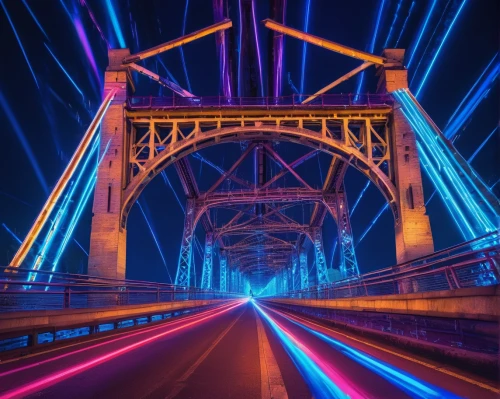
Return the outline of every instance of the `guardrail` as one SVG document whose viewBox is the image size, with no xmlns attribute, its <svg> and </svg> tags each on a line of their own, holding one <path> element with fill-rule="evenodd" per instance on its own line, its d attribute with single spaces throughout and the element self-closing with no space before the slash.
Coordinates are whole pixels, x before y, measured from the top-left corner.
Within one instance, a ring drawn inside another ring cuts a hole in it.
<svg viewBox="0 0 500 399">
<path fill-rule="evenodd" d="M 425 257 L 420 258 L 395 266 L 364 274 L 358 277 L 321 285 L 274 295 L 272 297 L 319 299 L 328 299 L 414 293 L 449 290 L 481 286 L 497 285 L 500 281 L 500 256 L 499 233 L 495 232 L 459 245 L 454 246 Z"/>
<path fill-rule="evenodd" d="M 128 97 L 127 102 L 130 109 L 201 108 L 245 108 L 249 107 L 270 109 L 273 108 L 296 108 L 301 109 L 305 108 L 352 107 L 369 108 L 378 107 L 391 107 L 394 101 L 390 95 L 384 94 L 325 94 L 319 95 L 313 100 L 306 104 L 300 103 L 310 95 L 300 95 L 294 94 L 290 96 L 272 97 L 228 97 L 220 96 L 198 97 L 180 97 L 176 96 L 166 97 Z"/>
<path fill-rule="evenodd" d="M 83 275 L 40 271 L 35 272 L 38 281 L 27 283 L 27 276 L 33 272 L 27 269 L 8 267 L 0 267 L 0 271 L 4 272 L 0 283 L 3 288 L 0 292 L 0 312 L 35 310 L 75 309 L 110 307 L 114 306 L 150 304 L 177 301 L 238 298 L 244 295 L 236 293 L 203 290 L 193 287 L 182 287 L 173 285 L 134 280 L 120 280 Z M 47 281 L 52 274 L 51 282 Z"/>
</svg>

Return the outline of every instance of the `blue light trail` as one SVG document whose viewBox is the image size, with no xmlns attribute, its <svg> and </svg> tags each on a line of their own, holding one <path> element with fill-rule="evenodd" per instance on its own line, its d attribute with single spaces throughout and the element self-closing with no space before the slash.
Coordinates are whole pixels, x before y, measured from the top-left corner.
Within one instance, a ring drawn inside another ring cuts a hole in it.
<svg viewBox="0 0 500 399">
<path fill-rule="evenodd" d="M 37 177 L 40 184 L 46 196 L 48 196 L 49 192 L 48 186 L 39 165 L 33 152 L 20 126 L 11 109 L 2 92 L 0 90 L 0 103 L 9 121 L 27 156 Z"/>
<path fill-rule="evenodd" d="M 49 39 L 46 33 L 36 17 L 31 9 L 27 3 L 26 0 L 22 0 L 23 3 L 26 8 L 37 25 L 47 39 L 48 41 Z"/>
<path fill-rule="evenodd" d="M 361 236 L 358 240 L 355 246 L 356 247 L 358 246 L 371 229 L 376 223 L 383 213 L 385 211 L 389 208 L 389 203 L 386 203 L 380 210 L 370 224 L 365 230 Z"/>
<path fill-rule="evenodd" d="M 369 187 L 372 181 L 368 180 L 365 186 L 362 190 L 355 203 L 350 211 L 350 216 L 352 216 L 360 201 L 365 193 Z"/>
<path fill-rule="evenodd" d="M 430 9 L 427 14 L 424 22 L 420 30 L 416 41 L 411 52 L 407 66 L 408 69 L 410 69 L 411 64 L 414 58 L 414 56 L 418 48 L 423 35 L 425 32 L 429 21 L 432 15 L 434 9 L 437 2 L 437 0 L 433 0 Z"/>
<path fill-rule="evenodd" d="M 407 16 L 403 24 L 402 28 L 395 45 L 395 48 L 398 48 L 398 45 L 401 38 L 404 32 L 407 25 L 407 23 L 412 13 L 413 9 L 415 5 L 415 1 L 413 1 L 411 5 Z"/>
<path fill-rule="evenodd" d="M 38 89 L 40 89 L 39 85 L 32 67 L 21 41 L 16 29 L 5 6 L 3 2 L 3 0 L 0 0 L 0 4 L 2 7 L 6 15 L 10 25 L 13 31 L 17 41 L 20 47 L 26 62 L 32 75 Z"/>
<path fill-rule="evenodd" d="M 445 137 L 451 140 L 457 135 L 460 129 L 470 118 L 472 114 L 481 102 L 488 94 L 492 86 L 496 81 L 500 72 L 500 62 L 492 63 L 497 59 L 498 53 L 497 53 L 459 105 L 448 122 L 444 130 Z M 474 93 L 474 90 L 486 72 L 487 74 L 484 80 Z M 491 65 L 492 67 L 488 74 L 487 72 L 490 68 Z"/>
<path fill-rule="evenodd" d="M 441 51 L 455 23 L 463 8 L 467 1 L 468 0 L 463 0 L 453 19 L 446 32 L 444 36 L 441 40 L 437 50 L 434 55 L 417 89 L 414 97 L 418 98 L 433 67 L 435 62 Z"/>
<path fill-rule="evenodd" d="M 385 42 L 383 48 L 388 48 L 389 42 L 392 35 L 393 29 L 394 31 L 394 26 L 397 20 L 400 8 L 402 4 L 403 0 L 399 0 L 390 28 Z"/>
<path fill-rule="evenodd" d="M 264 89 L 262 71 L 262 66 L 260 49 L 258 33 L 257 28 L 256 18 L 255 11 L 255 0 L 252 0 L 251 6 L 252 12 L 252 20 L 254 33 L 256 44 L 256 49 L 258 62 L 259 72 L 260 84 L 260 88 L 261 96 L 264 97 Z"/>
<path fill-rule="evenodd" d="M 416 133 L 418 150 L 424 167 L 457 224 L 465 239 L 469 240 L 496 230 L 495 225 L 488 215 L 496 216 L 495 210 L 484 195 L 480 187 L 471 178 L 451 152 L 437 128 L 429 122 L 420 107 L 406 90 L 398 90 L 392 94 L 402 106 L 401 110 Z M 483 209 L 479 203 L 481 201 L 488 210 L 488 214 Z M 475 193 L 481 197 L 480 201 L 472 197 Z"/>
<path fill-rule="evenodd" d="M 111 22 L 120 46 L 120 48 L 125 48 L 128 46 L 126 46 L 122 31 L 119 22 L 114 8 L 112 2 L 112 0 L 105 0 L 106 9 L 107 9 Z"/>
<path fill-rule="evenodd" d="M 7 232 L 20 244 L 22 244 L 22 240 L 20 240 L 18 236 L 12 231 L 9 229 L 5 223 L 2 223 L 2 225 Z"/>
<path fill-rule="evenodd" d="M 54 54 L 46 43 L 44 43 L 44 44 L 46 48 L 49 52 L 58 65 L 72 84 L 80 94 L 83 98 L 84 96 L 84 94 L 83 93 L 76 83 L 69 74 Z"/>
<path fill-rule="evenodd" d="M 498 128 L 498 125 L 483 141 L 473 154 L 468 158 L 468 162 L 471 163 L 477 155 L 491 138 L 494 135 Z"/>
<path fill-rule="evenodd" d="M 299 371 L 302 375 L 312 392 L 315 398 L 331 398 L 348 399 L 350 396 L 343 392 L 329 377 L 320 367 L 317 363 L 312 360 L 299 345 L 297 341 L 289 334 L 285 333 L 281 327 L 258 305 L 252 299 L 252 303 L 260 315 L 264 318 L 284 347 L 286 351 L 293 360 Z"/>
<path fill-rule="evenodd" d="M 372 53 L 374 52 L 376 42 L 379 30 L 380 23 L 383 10 L 384 10 L 385 0 L 381 0 L 381 1 L 378 13 L 374 32 L 372 35 L 372 40 L 369 47 L 369 52 Z M 361 93 L 364 79 L 364 75 L 365 71 L 362 71 L 359 78 L 358 85 L 356 93 Z"/>
<path fill-rule="evenodd" d="M 192 92 L 186 64 L 184 55 L 183 46 L 179 46 L 179 50 L 181 55 L 181 59 L 185 76 L 188 89 L 189 92 Z M 186 4 L 185 5 L 183 21 L 182 30 L 182 36 L 184 36 L 185 35 L 187 16 L 189 5 L 189 0 L 186 0 Z"/>
<path fill-rule="evenodd" d="M 303 41 L 302 56 L 301 71 L 300 90 L 300 94 L 304 94 L 305 74 L 306 57 L 307 49 L 307 42 Z M 304 24 L 304 32 L 308 32 L 310 14 L 310 10 L 311 0 L 306 0 L 306 4 Z M 290 73 L 289 75 L 289 84 L 290 82 Z M 292 85 L 293 87 L 293 82 Z"/>
<path fill-rule="evenodd" d="M 141 205 L 139 200 L 137 200 L 137 204 L 146 222 L 154 241 L 157 247 L 159 253 L 161 257 L 169 278 L 171 284 L 173 283 L 172 280 L 171 276 L 168 269 L 167 264 L 161 249 L 159 242 L 157 238 L 154 230 L 148 218 Z"/>
<path fill-rule="evenodd" d="M 346 356 L 387 380 L 397 387 L 405 392 L 412 397 L 417 398 L 424 398 L 428 399 L 437 398 L 459 399 L 459 397 L 452 393 L 428 383 L 397 367 L 393 366 L 374 357 L 364 352 L 347 345 L 340 341 L 332 337 L 307 326 L 300 322 L 296 321 L 295 317 L 289 317 L 281 312 L 276 312 L 286 319 L 324 341 Z"/>
</svg>

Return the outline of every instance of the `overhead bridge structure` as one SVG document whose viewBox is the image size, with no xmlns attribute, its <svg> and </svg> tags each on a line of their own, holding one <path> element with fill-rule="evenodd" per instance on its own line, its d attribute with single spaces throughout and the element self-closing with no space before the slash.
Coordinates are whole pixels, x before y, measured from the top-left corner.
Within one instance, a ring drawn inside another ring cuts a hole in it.
<svg viewBox="0 0 500 399">
<path fill-rule="evenodd" d="M 104 74 L 103 102 L 77 150 L 9 266 L 2 269 L 0 341 L 0 361 L 0 397 L 18 397 L 40 392 L 42 396 L 111 396 L 211 397 L 294 397 L 380 397 L 394 389 L 395 397 L 452 398 L 464 396 L 487 398 L 500 393 L 492 382 L 498 369 L 499 265 L 499 201 L 446 139 L 409 90 L 403 49 L 385 49 L 381 55 L 367 53 L 286 26 L 286 0 L 271 0 L 271 18 L 261 22 L 269 31 L 268 77 L 263 75 L 254 0 L 239 1 L 241 43 L 234 49 L 235 35 L 227 0 L 214 0 L 214 25 L 133 55 L 127 48 L 108 50 L 109 63 Z M 149 183 L 173 165 L 183 187 L 185 217 L 174 284 L 164 284 L 126 279 L 129 214 Z M 356 257 L 345 178 L 348 167 L 355 168 L 379 190 L 393 216 L 397 265 L 365 274 Z M 201 97 L 143 67 L 140 62 L 214 33 L 220 68 L 220 90 L 217 96 Z M 282 95 L 284 37 L 358 59 L 362 64 L 314 93 Z M 464 238 L 464 244 L 436 252 L 424 198 L 421 169 L 428 174 Z M 84 276 L 59 273 L 56 267 L 88 198 L 93 200 L 88 270 Z M 376 93 L 332 94 L 326 93 L 361 72 L 377 74 L 378 83 Z M 174 92 L 170 97 L 136 96 L 133 73 L 141 74 Z M 204 159 L 202 150 L 224 144 L 238 149 L 237 158 L 229 167 Z M 330 161 L 321 187 L 311 184 L 301 171 L 321 154 Z M 217 180 L 201 186 L 190 164 L 193 157 L 218 172 Z M 193 278 L 197 226 L 205 231 L 201 279 Z M 324 243 L 327 239 L 340 249 L 339 261 L 332 265 L 325 258 Z M 323 224 L 329 214 L 337 226 L 337 237 L 323 236 Z M 279 146 L 301 147 L 300 155 L 291 160 Z M 96 383 L 78 392 L 80 373 Z M 291 210 L 310 205 L 308 217 L 297 218 Z M 232 215 L 227 220 L 215 217 L 217 209 Z M 15 368 L 8 362 L 29 353 Z M 121 381 L 137 381 L 126 388 Z M 252 174 L 239 173 L 246 166 Z M 91 169 L 87 184 L 83 176 Z"/>
</svg>

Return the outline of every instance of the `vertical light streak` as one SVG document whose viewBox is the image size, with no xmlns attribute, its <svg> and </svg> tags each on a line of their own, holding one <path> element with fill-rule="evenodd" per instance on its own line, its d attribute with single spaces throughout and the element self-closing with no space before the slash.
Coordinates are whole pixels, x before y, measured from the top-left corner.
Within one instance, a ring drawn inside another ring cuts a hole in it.
<svg viewBox="0 0 500 399">
<path fill-rule="evenodd" d="M 463 0 L 453 19 L 444 36 L 441 40 L 437 50 L 434 55 L 430 63 L 428 68 L 425 73 L 416 92 L 415 97 L 418 98 L 433 67 L 437 58 L 439 55 L 453 27 L 465 4 L 466 4 L 467 0 Z"/>
<path fill-rule="evenodd" d="M 5 223 L 2 223 L 2 225 L 7 232 L 20 244 L 22 243 L 22 242 L 16 234 L 7 227 Z"/>
<path fill-rule="evenodd" d="M 39 28 L 46 38 L 48 41 L 49 39 L 46 33 L 36 17 L 31 9 L 27 3 L 26 0 L 22 0 L 22 1 L 24 5 Z"/>
<path fill-rule="evenodd" d="M 262 71 L 262 66 L 260 50 L 259 39 L 258 35 L 256 19 L 255 10 L 255 0 L 252 0 L 251 6 L 252 10 L 252 18 L 254 34 L 255 35 L 256 47 L 258 63 L 259 68 L 260 86 L 261 97 L 264 97 L 264 89 Z"/>
<path fill-rule="evenodd" d="M 378 34 L 381 18 L 384 9 L 385 1 L 386 0 L 381 0 L 381 1 L 378 13 L 374 32 L 372 36 L 372 40 L 369 47 L 369 52 L 373 54 L 374 50 Z M 357 90 L 356 91 L 358 94 L 362 92 L 363 83 L 364 79 L 364 75 L 365 71 L 362 71 L 359 77 Z"/>
<path fill-rule="evenodd" d="M 141 205 L 139 200 L 137 200 L 137 204 L 146 222 L 154 241 L 161 257 L 169 278 L 171 285 L 172 283 L 172 279 L 169 271 L 167 265 L 166 261 L 163 254 L 159 243 L 156 237 L 155 231 L 154 230 L 151 224 L 148 219 L 148 218 Z"/>
<path fill-rule="evenodd" d="M 91 49 L 91 47 L 81 21 L 78 17 L 73 17 L 73 23 L 75 28 L 78 36 L 83 47 L 88 60 L 91 66 L 95 76 L 100 85 L 101 80 L 99 72 L 97 66 L 95 58 Z"/>
<path fill-rule="evenodd" d="M 83 93 L 76 83 L 69 74 L 54 54 L 46 43 L 44 43 L 44 45 L 63 72 L 82 97 L 84 97 Z"/>
<path fill-rule="evenodd" d="M 334 257 L 338 243 L 338 239 L 336 239 L 332 251 L 330 266 L 330 268 L 333 268 L 334 258 Z"/>
<path fill-rule="evenodd" d="M 388 47 L 390 39 L 392 35 L 393 29 L 394 31 L 394 26 L 397 20 L 400 8 L 402 4 L 403 0 L 400 0 L 397 5 L 396 11 L 394 15 L 393 20 L 390 27 L 386 40 L 383 47 L 384 49 Z"/>
<path fill-rule="evenodd" d="M 40 89 L 37 79 L 26 53 L 22 43 L 8 12 L 3 2 L 3 0 L 0 0 L 0 4 L 2 7 L 6 15 L 10 25 L 13 31 L 17 41 L 21 49 L 23 55 L 31 73 L 38 89 Z"/>
<path fill-rule="evenodd" d="M 35 173 L 42 188 L 45 194 L 48 195 L 49 191 L 47 183 L 43 175 L 39 165 L 33 152 L 20 126 L 11 109 L 2 92 L 0 90 L 0 103 L 7 117 L 29 160 Z"/>
<path fill-rule="evenodd" d="M 302 56 L 301 70 L 300 91 L 300 95 L 304 94 L 305 76 L 305 70 L 307 50 L 307 42 L 303 41 Z M 310 10 L 311 0 L 306 0 L 306 9 L 304 23 L 304 32 L 308 32 L 310 14 Z M 290 75 L 289 73 L 289 83 L 291 82 Z M 292 88 L 294 88 L 293 83 L 291 83 Z"/>
<path fill-rule="evenodd" d="M 415 54 L 418 48 L 423 35 L 425 32 L 429 21 L 433 11 L 437 2 L 437 0 L 433 0 L 431 7 L 429 11 L 426 16 L 424 23 L 420 30 L 415 44 L 412 50 L 407 67 L 409 70 Z"/>
<path fill-rule="evenodd" d="M 402 28 L 395 45 L 395 48 L 398 48 L 398 45 L 401 38 L 404 32 L 408 21 L 410 17 L 412 12 L 415 5 L 415 1 L 413 1 L 411 5 L 407 16 L 403 24 Z"/>
<path fill-rule="evenodd" d="M 126 48 L 126 46 L 122 31 L 119 22 L 114 8 L 111 0 L 105 0 L 106 9 L 107 9 L 111 22 L 120 46 L 120 48 Z"/>
<path fill-rule="evenodd" d="M 239 20 L 239 36 L 238 57 L 238 74 L 237 78 L 238 88 L 238 96 L 240 97 L 242 96 L 241 73 L 242 66 L 241 64 L 242 42 L 243 31 L 242 30 L 243 26 L 242 15 L 242 6 L 241 1 L 243 0 L 238 0 Z"/>
<path fill-rule="evenodd" d="M 186 64 L 184 56 L 183 47 L 179 46 L 180 53 L 181 55 L 181 59 L 185 76 L 188 89 L 189 92 L 192 92 L 189 78 Z M 186 25 L 188 10 L 189 4 L 189 0 L 186 0 L 182 29 L 182 36 L 186 35 L 185 34 Z"/>
</svg>

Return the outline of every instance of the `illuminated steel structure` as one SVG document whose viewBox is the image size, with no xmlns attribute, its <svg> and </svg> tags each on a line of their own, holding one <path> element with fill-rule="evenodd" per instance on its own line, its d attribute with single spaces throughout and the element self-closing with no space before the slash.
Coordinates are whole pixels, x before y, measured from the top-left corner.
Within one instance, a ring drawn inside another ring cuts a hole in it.
<svg viewBox="0 0 500 399">
<path fill-rule="evenodd" d="M 255 13 L 255 0 L 240 0 L 240 32 L 238 68 L 234 67 L 229 47 L 233 41 L 232 23 L 227 18 L 227 1 L 214 0 L 215 25 L 134 55 L 127 49 L 109 50 L 109 65 L 105 74 L 105 100 L 96 123 L 102 118 L 100 148 L 103 158 L 98 168 L 94 200 L 88 275 L 121 279 L 125 277 L 127 219 L 131 208 L 150 181 L 171 164 L 175 166 L 187 198 L 184 228 L 175 283 L 180 286 L 191 286 L 192 245 L 196 226 L 200 221 L 205 230 L 206 236 L 201 286 L 206 289 L 218 287 L 222 290 L 243 291 L 259 277 L 280 292 L 309 286 L 307 251 L 312 244 L 317 284 L 329 283 L 329 276 L 323 248 L 322 224 L 328 212 L 337 223 L 341 257 L 338 268 L 343 279 L 355 279 L 359 276 L 343 179 L 349 165 L 363 173 L 381 192 L 394 216 L 397 262 L 401 263 L 432 253 L 434 249 L 430 225 L 425 209 L 419 158 L 415 130 L 419 131 L 423 113 L 417 103 L 407 104 L 401 93 L 408 88 L 407 71 L 403 65 L 404 50 L 388 49 L 380 56 L 353 49 L 285 26 L 284 0 L 271 1 L 272 15 L 280 21 L 265 20 L 264 25 L 270 29 L 271 75 L 268 90 L 272 97 L 257 97 L 264 91 Z M 221 67 L 221 96 L 208 98 L 197 97 L 171 81 L 151 72 L 136 63 L 187 43 L 215 32 Z M 300 102 L 304 96 L 281 97 L 282 59 L 284 34 L 362 61 L 361 65 Z M 226 170 L 217 167 L 222 176 L 205 192 L 200 192 L 187 156 L 207 147 L 226 143 L 240 143 L 243 150 L 238 160 Z M 324 93 L 371 66 L 376 66 L 379 77 L 378 93 L 371 95 L 328 95 Z M 297 167 L 316 156 L 319 151 L 331 155 L 331 163 L 322 189 L 313 189 L 297 171 Z M 130 74 L 135 71 L 145 75 L 172 90 L 177 95 L 169 98 L 133 97 L 134 86 Z M 283 160 L 275 146 L 276 142 L 294 143 L 310 148 L 309 152 L 292 162 Z M 300 223 L 285 214 L 285 210 L 305 203 L 314 204 L 309 223 Z M 219 207 L 235 210 L 236 214 L 230 221 L 220 226 L 211 219 L 210 210 Z M 254 182 L 236 176 L 236 169 L 250 156 L 254 161 Z M 37 223 L 14 259 L 17 267 L 36 237 Z M 280 171 L 271 177 L 266 172 L 269 160 L 280 166 Z M 492 210 L 498 214 L 498 202 L 480 190 Z M 219 257 L 219 284 L 213 283 L 214 259 Z M 241 188 L 228 191 L 219 190 L 228 179 Z M 298 185 L 291 187 L 280 180 L 287 174 L 293 176 Z M 293 240 L 280 238 L 279 234 L 296 235 Z M 477 181 L 471 176 L 468 187 L 477 187 Z M 240 39 L 255 34 L 250 44 Z M 47 219 L 49 212 L 44 208 L 40 217 Z M 233 70 L 238 70 L 238 78 L 234 78 Z M 237 91 L 244 97 L 232 97 Z"/>
</svg>

